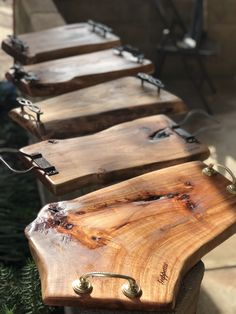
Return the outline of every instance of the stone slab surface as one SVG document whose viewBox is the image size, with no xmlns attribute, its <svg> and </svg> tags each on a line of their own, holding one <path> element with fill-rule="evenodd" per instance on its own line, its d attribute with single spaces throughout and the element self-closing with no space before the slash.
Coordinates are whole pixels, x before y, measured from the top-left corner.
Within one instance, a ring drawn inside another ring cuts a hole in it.
<svg viewBox="0 0 236 314">
<path fill-rule="evenodd" d="M 235 314 L 236 312 L 236 265 L 235 267 L 229 268 L 216 269 L 213 271 L 206 271 L 204 277 L 202 284 L 198 306 L 197 314 Z"/>
</svg>

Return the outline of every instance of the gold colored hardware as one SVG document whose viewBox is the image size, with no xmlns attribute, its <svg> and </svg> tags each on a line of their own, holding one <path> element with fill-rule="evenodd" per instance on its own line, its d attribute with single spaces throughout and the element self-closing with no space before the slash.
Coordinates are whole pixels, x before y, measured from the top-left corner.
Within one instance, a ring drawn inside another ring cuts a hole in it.
<svg viewBox="0 0 236 314">
<path fill-rule="evenodd" d="M 121 289 L 124 295 L 129 298 L 135 298 L 141 296 L 142 292 L 142 290 L 141 289 L 133 278 L 129 276 L 114 273 L 106 272 L 92 272 L 84 274 L 77 280 L 73 281 L 72 286 L 75 292 L 79 294 L 88 294 L 92 292 L 93 288 L 92 284 L 91 283 L 88 279 L 90 277 L 101 277 L 118 278 L 127 280 L 128 282 L 123 285 L 122 285 Z"/>
<path fill-rule="evenodd" d="M 229 173 L 232 178 L 232 184 L 228 185 L 226 188 L 226 190 L 230 193 L 234 195 L 236 195 L 236 178 L 232 171 L 227 167 L 223 165 L 219 164 L 215 164 L 217 166 L 225 170 Z M 217 172 L 214 168 L 214 164 L 209 164 L 209 165 L 202 170 L 203 174 L 210 177 L 216 174 Z"/>
<path fill-rule="evenodd" d="M 79 277 L 81 278 L 72 282 L 72 286 L 75 292 L 79 294 L 90 294 L 92 292 L 93 288 L 90 282 L 82 277 Z"/>
<path fill-rule="evenodd" d="M 212 164 L 210 164 L 210 165 L 206 167 L 202 170 L 203 174 L 210 177 L 211 176 L 215 175 L 217 173 L 216 170 L 215 171 L 213 167 L 215 166 Z"/>
</svg>

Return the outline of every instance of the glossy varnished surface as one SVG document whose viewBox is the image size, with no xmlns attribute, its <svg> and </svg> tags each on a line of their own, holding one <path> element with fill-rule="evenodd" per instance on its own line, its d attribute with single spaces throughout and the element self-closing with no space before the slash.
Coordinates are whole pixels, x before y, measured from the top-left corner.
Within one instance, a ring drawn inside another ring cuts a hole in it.
<svg viewBox="0 0 236 314">
<path fill-rule="evenodd" d="M 32 83 L 25 80 L 26 79 L 15 80 L 11 69 L 6 73 L 6 77 L 17 85 L 21 91 L 28 95 L 35 96 L 52 96 L 90 86 L 107 81 L 129 75 L 133 75 L 139 72 L 143 72 L 151 74 L 154 70 L 154 66 L 151 61 L 144 59 L 142 63 L 138 63 L 134 60 L 128 57 L 119 56 L 114 53 L 113 49 L 105 50 L 81 55 L 44 62 L 32 65 L 24 66 L 24 71 L 33 73 L 37 76 L 38 81 Z"/>
<path fill-rule="evenodd" d="M 52 192 L 59 195 L 81 188 L 88 186 L 110 184 L 125 179 L 153 170 L 192 160 L 205 160 L 209 155 L 208 149 L 205 145 L 198 143 L 186 143 L 185 140 L 170 129 L 175 123 L 167 117 L 163 115 L 158 115 L 144 118 L 120 124 L 95 134 L 87 136 L 69 139 L 52 141 L 45 141 L 22 148 L 21 152 L 28 154 L 32 154 L 38 152 L 42 154 L 45 159 L 59 171 L 59 174 L 48 177 L 43 174 L 42 171 L 35 170 L 37 175 Z M 164 138 L 152 139 L 152 135 L 166 127 L 171 136 Z M 23 158 L 31 167 L 32 163 L 29 158 Z"/>
<path fill-rule="evenodd" d="M 2 43 L 2 49 L 19 61 L 23 64 L 31 64 L 65 57 L 107 49 L 120 45 L 120 39 L 113 34 L 107 34 L 106 38 L 96 33 L 91 31 L 91 27 L 86 23 L 78 23 L 52 28 L 38 32 L 23 34 L 16 36 L 26 44 L 27 44 L 28 48 L 25 52 L 21 52 L 11 44 L 10 39 L 5 39 Z"/>
<path fill-rule="evenodd" d="M 26 228 L 26 234 L 30 242 L 31 249 L 40 271 L 44 303 L 52 305 L 68 305 L 92 307 L 148 310 L 174 308 L 179 289 L 181 279 L 204 255 L 236 232 L 236 196 L 226 192 L 226 187 L 229 181 L 219 174 L 212 177 L 208 177 L 202 174 L 204 164 L 200 162 L 191 162 L 149 173 L 89 194 L 74 200 L 50 204 L 43 208 L 35 221 Z M 139 299 L 131 300 L 123 295 L 120 288 L 123 281 L 116 279 L 107 279 L 95 278 L 91 280 L 94 288 L 90 296 L 79 296 L 73 291 L 71 283 L 82 274 L 90 271 L 98 271 L 113 272 L 131 276 L 137 280 L 141 287 L 143 292 Z"/>
<path fill-rule="evenodd" d="M 40 108 L 43 113 L 40 118 L 42 123 L 38 123 L 33 115 L 26 108 L 23 114 L 20 108 L 13 109 L 10 113 L 11 118 L 39 139 L 62 138 L 74 137 L 97 132 L 116 124 L 150 115 L 161 113 L 173 114 L 186 112 L 187 108 L 181 99 L 165 90 L 161 90 L 160 94 L 157 93 L 157 88 L 149 84 L 141 85 L 140 79 L 133 77 L 127 77 L 116 80 L 91 87 L 45 100 L 35 104 Z"/>
</svg>

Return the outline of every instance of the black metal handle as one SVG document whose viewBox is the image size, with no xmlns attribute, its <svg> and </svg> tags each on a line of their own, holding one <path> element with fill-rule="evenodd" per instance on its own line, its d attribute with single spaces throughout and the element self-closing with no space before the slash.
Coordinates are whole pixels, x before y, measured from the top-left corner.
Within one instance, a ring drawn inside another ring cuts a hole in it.
<svg viewBox="0 0 236 314">
<path fill-rule="evenodd" d="M 26 72 L 21 65 L 17 64 L 14 64 L 10 69 L 14 78 L 16 81 L 20 81 L 21 79 L 25 79 L 27 81 L 32 83 L 38 81 L 38 79 L 36 75 L 34 73 L 30 72 Z"/>
<path fill-rule="evenodd" d="M 159 95 L 162 88 L 163 90 L 165 86 L 164 85 L 159 79 L 155 78 L 152 76 L 145 73 L 138 73 L 137 76 L 141 81 L 142 87 L 144 84 L 144 82 L 146 82 L 157 87 L 158 93 Z"/>
<path fill-rule="evenodd" d="M 133 47 L 130 45 L 123 45 L 125 46 L 121 46 L 114 48 L 115 53 L 116 53 L 121 56 L 124 56 L 124 53 L 128 53 L 132 55 L 135 59 L 136 58 L 138 63 L 142 63 L 144 59 L 144 53 L 143 53 L 137 48 Z"/>
<path fill-rule="evenodd" d="M 29 100 L 23 98 L 19 98 L 18 96 L 17 101 L 19 105 L 20 105 L 22 114 L 25 113 L 24 107 L 25 109 L 25 107 L 29 110 L 35 113 L 36 113 L 37 121 L 37 122 L 41 123 L 40 118 L 40 117 L 43 113 L 39 107 L 35 105 Z"/>
<path fill-rule="evenodd" d="M 26 52 L 28 49 L 29 48 L 27 44 L 20 39 L 15 35 L 8 35 L 8 39 L 10 40 L 11 45 L 22 52 Z"/>
<path fill-rule="evenodd" d="M 53 175 L 58 174 L 58 173 L 57 169 L 48 162 L 42 155 L 43 154 L 37 153 L 31 154 L 31 155 L 24 153 L 21 152 L 22 155 L 31 159 L 36 165 L 37 166 L 31 166 L 30 168 L 22 170 L 15 169 L 11 167 L 7 161 L 0 155 L 0 161 L 10 170 L 14 173 L 17 174 L 25 174 L 29 172 L 34 169 L 37 169 L 43 171 L 46 175 L 50 176 Z M 1 153 L 17 153 L 18 155 L 19 151 L 17 149 L 5 148 L 0 150 Z"/>
<path fill-rule="evenodd" d="M 100 34 L 105 38 L 107 34 L 108 33 L 112 33 L 113 31 L 113 29 L 109 27 L 108 26 L 101 23 L 96 22 L 90 19 L 86 22 L 92 27 L 92 32 L 96 32 Z"/>
<path fill-rule="evenodd" d="M 29 172 L 33 169 L 38 168 L 34 166 L 33 166 L 27 169 L 21 170 L 16 169 L 12 168 L 6 160 L 0 155 L 0 161 L 11 171 L 16 174 L 25 174 Z M 2 148 L 0 151 L 0 153 L 7 153 L 14 154 L 18 154 L 19 152 L 18 150 L 13 148 L 8 148 L 8 147 L 6 148 Z"/>
</svg>

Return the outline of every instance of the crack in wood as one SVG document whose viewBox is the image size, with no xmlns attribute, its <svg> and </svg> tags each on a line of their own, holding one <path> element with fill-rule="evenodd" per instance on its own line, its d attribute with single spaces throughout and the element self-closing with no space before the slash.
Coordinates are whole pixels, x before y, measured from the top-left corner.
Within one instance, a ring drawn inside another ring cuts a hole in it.
<svg viewBox="0 0 236 314">
<path fill-rule="evenodd" d="M 159 140 L 167 138 L 171 136 L 172 134 L 173 136 L 173 132 L 171 132 L 168 128 L 165 128 L 161 129 L 157 131 L 156 131 L 149 136 L 150 139 L 154 141 L 155 140 Z"/>
<path fill-rule="evenodd" d="M 149 192 L 142 192 L 142 195 L 139 195 L 132 199 L 118 200 L 111 204 L 98 204 L 99 209 L 91 212 L 88 208 L 76 211 L 72 213 L 61 207 L 59 203 L 55 203 L 49 204 L 46 210 L 46 216 L 35 221 L 33 225 L 33 231 L 43 232 L 47 234 L 49 229 L 55 229 L 57 233 L 67 235 L 70 240 L 78 241 L 83 245 L 91 249 L 95 249 L 99 247 L 107 245 L 111 240 L 126 230 L 133 225 L 142 223 L 146 219 L 155 218 L 159 215 L 165 214 L 166 212 L 159 211 L 159 206 L 152 205 L 161 201 L 168 201 L 180 203 L 182 208 L 192 211 L 196 208 L 196 204 L 191 199 L 190 195 L 186 192 L 178 193 L 180 192 L 157 194 Z M 162 226 L 162 231 L 169 232 L 167 231 L 183 222 L 177 218 L 176 224 L 167 225 L 165 229 Z M 188 182 L 184 182 L 184 185 L 192 190 L 193 186 L 189 180 Z M 151 205 L 150 210 L 144 208 Z M 189 218 L 185 217 L 184 221 Z"/>
</svg>

